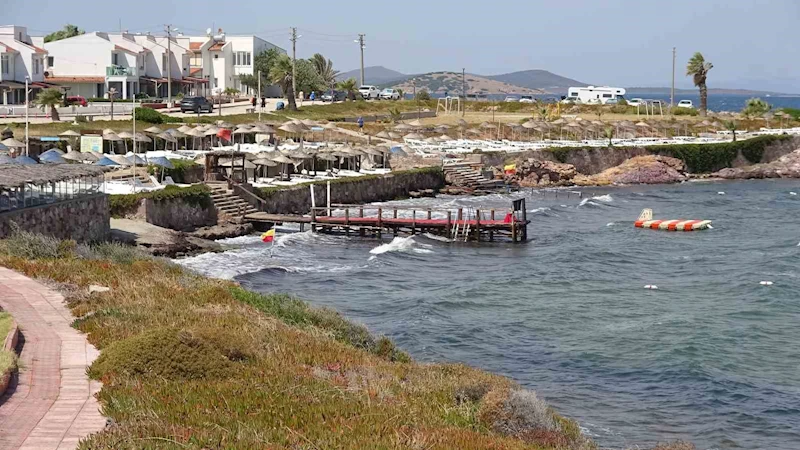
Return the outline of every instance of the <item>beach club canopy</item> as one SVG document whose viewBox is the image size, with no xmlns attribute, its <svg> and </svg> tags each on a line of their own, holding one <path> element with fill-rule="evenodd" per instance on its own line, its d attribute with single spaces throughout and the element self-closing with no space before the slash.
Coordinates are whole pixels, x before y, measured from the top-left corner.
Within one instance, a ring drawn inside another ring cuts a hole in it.
<svg viewBox="0 0 800 450">
<path fill-rule="evenodd" d="M 100 166 L 111 167 L 119 166 L 121 165 L 111 159 L 107 156 L 104 156 L 94 163 L 94 165 Z"/>
<path fill-rule="evenodd" d="M 151 127 L 145 129 L 144 131 L 148 133 L 155 134 L 163 133 L 161 132 L 163 131 L 159 128 L 155 126 L 151 126 Z"/>
<path fill-rule="evenodd" d="M 17 164 L 26 165 L 34 165 L 38 164 L 38 162 L 32 158 L 22 155 L 18 156 L 15 160 Z"/>
<path fill-rule="evenodd" d="M 141 165 L 146 165 L 147 163 L 146 161 L 139 156 L 138 155 L 130 154 L 131 155 L 126 155 L 126 159 L 132 164 Z"/>
<path fill-rule="evenodd" d="M 24 148 L 25 144 L 13 138 L 9 138 L 2 141 L 2 144 L 9 148 Z"/>
<path fill-rule="evenodd" d="M 84 153 L 73 150 L 71 150 L 62 156 L 63 160 L 64 159 L 75 161 L 83 161 L 87 158 L 86 157 Z"/>
<path fill-rule="evenodd" d="M 376 137 L 384 139 L 390 139 L 390 137 L 389 133 L 384 130 L 385 131 L 382 131 L 377 134 L 376 133 Z"/>
<path fill-rule="evenodd" d="M 274 161 L 279 163 L 288 164 L 293 164 L 296 162 L 291 159 L 281 154 L 279 154 L 271 158 Z"/>
<path fill-rule="evenodd" d="M 256 165 L 271 167 L 279 166 L 278 165 L 279 163 L 270 159 L 264 158 L 258 158 L 252 161 L 252 163 Z"/>
<path fill-rule="evenodd" d="M 123 139 L 133 139 L 134 135 L 131 133 L 127 131 L 125 131 L 118 133 L 117 136 Z"/>
<path fill-rule="evenodd" d="M 64 137 L 80 137 L 81 135 L 80 133 L 73 130 L 67 130 L 67 131 L 60 133 L 59 136 Z"/>
</svg>

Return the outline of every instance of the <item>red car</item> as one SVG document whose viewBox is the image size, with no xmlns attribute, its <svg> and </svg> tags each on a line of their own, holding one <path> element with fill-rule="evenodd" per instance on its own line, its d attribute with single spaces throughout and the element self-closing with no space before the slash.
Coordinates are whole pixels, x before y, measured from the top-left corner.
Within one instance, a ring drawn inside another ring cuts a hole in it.
<svg viewBox="0 0 800 450">
<path fill-rule="evenodd" d="M 66 97 L 66 103 L 68 106 L 71 105 L 78 105 L 82 107 L 84 107 L 88 106 L 88 102 L 87 102 L 86 98 L 85 98 L 81 96 L 70 96 Z"/>
</svg>

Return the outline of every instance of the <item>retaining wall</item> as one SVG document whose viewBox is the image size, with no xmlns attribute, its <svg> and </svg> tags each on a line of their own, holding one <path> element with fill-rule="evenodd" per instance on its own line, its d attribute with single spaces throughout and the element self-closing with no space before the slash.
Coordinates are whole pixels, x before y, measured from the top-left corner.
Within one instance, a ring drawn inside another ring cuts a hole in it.
<svg viewBox="0 0 800 450">
<path fill-rule="evenodd" d="M 146 198 L 141 201 L 138 211 L 135 216 L 144 218 L 146 222 L 160 227 L 183 231 L 190 231 L 199 227 L 210 226 L 217 224 L 217 211 L 212 204 L 205 206 L 179 199 L 164 200 L 156 201 L 152 199 Z"/>
<path fill-rule="evenodd" d="M 60 239 L 70 239 L 80 242 L 88 242 L 107 241 L 110 236 L 110 214 L 107 194 L 97 194 L 91 196 L 0 213 L 0 238 L 11 235 L 13 222 L 22 230 L 50 236 Z"/>
</svg>

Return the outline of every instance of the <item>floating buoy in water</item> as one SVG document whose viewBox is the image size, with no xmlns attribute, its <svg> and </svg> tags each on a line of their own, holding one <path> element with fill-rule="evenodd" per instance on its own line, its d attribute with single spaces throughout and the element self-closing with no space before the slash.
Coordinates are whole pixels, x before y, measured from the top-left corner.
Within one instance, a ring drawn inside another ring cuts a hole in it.
<svg viewBox="0 0 800 450">
<path fill-rule="evenodd" d="M 659 289 L 658 286 L 654 285 L 645 285 L 644 288 L 650 290 L 657 290 Z"/>
<path fill-rule="evenodd" d="M 759 284 L 763 286 L 772 286 L 774 283 L 771 281 L 761 281 Z"/>
<path fill-rule="evenodd" d="M 671 231 L 690 231 L 701 230 L 711 228 L 712 221 L 708 220 L 688 220 L 684 219 L 674 220 L 653 220 L 652 215 L 652 209 L 647 208 L 643 210 L 639 217 L 639 219 L 634 223 L 635 227 Z"/>
</svg>

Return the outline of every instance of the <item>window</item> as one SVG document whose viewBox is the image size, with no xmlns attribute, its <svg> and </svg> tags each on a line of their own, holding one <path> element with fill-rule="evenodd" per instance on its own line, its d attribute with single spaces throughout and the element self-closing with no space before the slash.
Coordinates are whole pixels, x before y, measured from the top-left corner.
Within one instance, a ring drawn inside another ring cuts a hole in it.
<svg viewBox="0 0 800 450">
<path fill-rule="evenodd" d="M 215 54 L 214 57 L 214 59 L 218 59 L 219 55 L 217 54 Z"/>
<path fill-rule="evenodd" d="M 165 53 L 163 54 L 162 55 L 162 67 L 165 71 L 168 65 L 167 58 L 167 54 Z"/>
<path fill-rule="evenodd" d="M 47 66 L 49 67 L 53 67 L 54 65 L 54 57 L 50 56 L 47 59 Z"/>
<path fill-rule="evenodd" d="M 38 58 L 34 57 L 32 60 L 33 70 L 33 75 L 37 75 L 40 73 L 41 65 L 41 60 Z"/>
<path fill-rule="evenodd" d="M 239 66 L 251 66 L 251 52 L 236 52 L 234 55 L 234 65 Z"/>
<path fill-rule="evenodd" d="M 213 80 L 213 87 L 217 87 L 218 85 L 218 78 L 215 77 Z"/>
<path fill-rule="evenodd" d="M 112 53 L 112 64 L 116 66 L 117 65 L 119 65 L 119 54 L 117 53 Z"/>
<path fill-rule="evenodd" d="M 612 98 L 612 94 L 603 94 L 603 98 Z"/>
<path fill-rule="evenodd" d="M 4 74 L 9 74 L 10 72 L 10 59 L 8 54 L 3 54 L 0 58 L 0 64 L 1 72 Z"/>
</svg>

